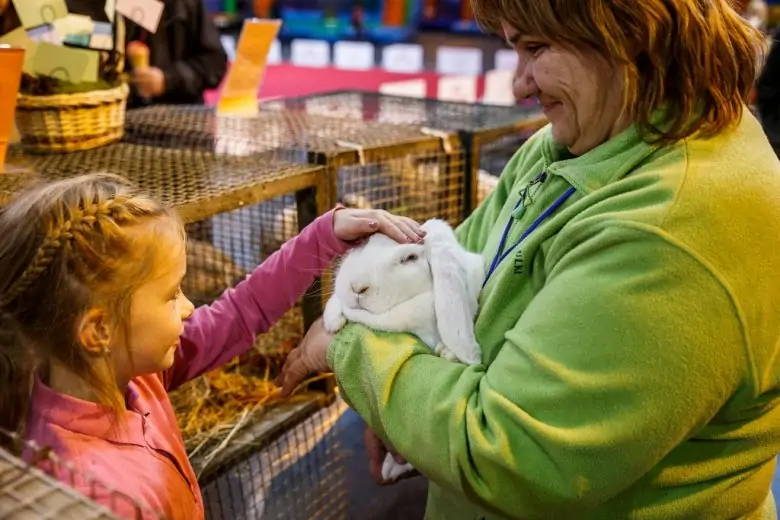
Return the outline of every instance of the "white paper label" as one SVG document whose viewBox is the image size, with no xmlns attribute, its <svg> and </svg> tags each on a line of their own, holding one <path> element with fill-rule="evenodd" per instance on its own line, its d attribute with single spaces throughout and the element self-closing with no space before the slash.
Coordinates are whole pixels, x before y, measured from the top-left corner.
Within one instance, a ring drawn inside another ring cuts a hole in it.
<svg viewBox="0 0 780 520">
<path fill-rule="evenodd" d="M 414 44 L 395 44 L 387 46 L 383 49 L 382 60 L 382 67 L 386 70 L 391 72 L 408 73 L 416 73 L 423 70 L 423 50 L 421 46 Z"/>
<path fill-rule="evenodd" d="M 518 57 L 515 51 L 508 49 L 500 49 L 495 53 L 494 60 L 494 69 L 507 70 L 516 70 L 518 61 Z"/>
<path fill-rule="evenodd" d="M 439 74 L 460 75 L 470 75 L 477 76 L 483 74 L 483 68 L 482 63 L 483 57 L 481 49 L 469 48 L 445 47 L 440 47 L 437 52 L 436 61 L 436 70 Z"/>
<path fill-rule="evenodd" d="M 477 101 L 477 78 L 474 76 L 447 76 L 439 79 L 438 84 L 438 99 L 442 101 L 449 101 L 471 103 Z"/>
<path fill-rule="evenodd" d="M 368 42 L 359 42 L 339 41 L 334 46 L 334 62 L 335 66 L 342 69 L 359 70 L 367 70 L 374 68 L 374 56 L 375 50 L 373 45 Z"/>
<path fill-rule="evenodd" d="M 515 105 L 516 101 L 512 92 L 512 85 L 514 77 L 514 72 L 510 70 L 490 70 L 485 75 L 485 87 L 482 101 L 486 104 L 499 105 Z"/>
<path fill-rule="evenodd" d="M 327 67 L 330 63 L 330 47 L 328 43 L 324 41 L 314 40 L 302 40 L 293 40 L 291 46 L 291 61 L 295 66 L 312 67 Z"/>
<path fill-rule="evenodd" d="M 379 88 L 379 92 L 383 94 L 408 97 L 421 98 L 426 97 L 427 89 L 427 84 L 425 79 L 414 79 L 410 80 L 382 83 Z"/>
<path fill-rule="evenodd" d="M 116 0 L 115 10 L 142 27 L 152 33 L 156 32 L 161 18 L 164 7 L 163 2 L 156 0 Z"/>
</svg>

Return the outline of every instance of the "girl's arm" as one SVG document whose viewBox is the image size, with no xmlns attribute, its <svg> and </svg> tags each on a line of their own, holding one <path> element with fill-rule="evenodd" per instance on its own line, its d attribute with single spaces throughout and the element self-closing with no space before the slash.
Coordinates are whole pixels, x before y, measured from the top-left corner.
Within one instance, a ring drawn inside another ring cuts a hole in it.
<svg viewBox="0 0 780 520">
<path fill-rule="evenodd" d="M 179 348 L 173 366 L 163 374 L 163 382 L 169 391 L 190 380 L 225 363 L 250 349 L 257 334 L 267 331 L 284 313 L 288 311 L 334 258 L 343 254 L 349 249 L 349 243 L 336 238 L 333 228 L 333 210 L 318 218 L 297 236 L 286 243 L 259 266 L 243 281 L 234 288 L 228 290 L 213 304 L 197 308 L 192 317 L 186 321 Z"/>
</svg>

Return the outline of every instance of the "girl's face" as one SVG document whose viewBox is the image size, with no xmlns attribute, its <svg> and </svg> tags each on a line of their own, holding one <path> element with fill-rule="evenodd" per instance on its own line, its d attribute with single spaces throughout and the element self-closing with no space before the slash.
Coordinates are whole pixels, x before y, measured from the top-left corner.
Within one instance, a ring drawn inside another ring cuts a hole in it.
<svg viewBox="0 0 780 520">
<path fill-rule="evenodd" d="M 181 292 L 181 282 L 186 272 L 186 254 L 184 242 L 177 237 L 162 237 L 158 252 L 157 270 L 147 281 L 138 287 L 131 297 L 130 312 L 125 337 L 129 338 L 129 345 L 117 349 L 114 359 L 114 369 L 118 380 L 128 380 L 137 376 L 156 373 L 172 367 L 176 350 L 179 346 L 179 338 L 183 331 L 183 321 L 193 314 L 194 306 Z"/>
</svg>

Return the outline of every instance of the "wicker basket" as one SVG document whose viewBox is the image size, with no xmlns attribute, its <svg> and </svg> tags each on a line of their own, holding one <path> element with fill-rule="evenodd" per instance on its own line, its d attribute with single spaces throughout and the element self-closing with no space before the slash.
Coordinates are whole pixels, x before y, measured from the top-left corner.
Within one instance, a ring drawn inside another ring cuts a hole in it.
<svg viewBox="0 0 780 520">
<path fill-rule="evenodd" d="M 121 140 L 124 134 L 126 103 L 129 92 L 128 86 L 124 83 L 116 88 L 79 93 L 38 96 L 19 94 L 16 111 L 16 123 L 22 144 L 30 151 L 45 153 L 60 152 L 70 152 L 91 149 Z"/>
</svg>

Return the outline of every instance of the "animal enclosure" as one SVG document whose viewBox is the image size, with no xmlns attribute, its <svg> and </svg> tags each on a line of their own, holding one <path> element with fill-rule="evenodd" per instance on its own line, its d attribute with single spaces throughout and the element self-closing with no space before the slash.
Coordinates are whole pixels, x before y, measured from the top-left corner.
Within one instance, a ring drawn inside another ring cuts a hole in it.
<svg viewBox="0 0 780 520">
<path fill-rule="evenodd" d="M 415 126 L 428 135 L 438 135 L 461 160 L 461 168 L 466 174 L 464 178 L 464 189 L 467 195 L 464 200 L 463 213 L 466 217 L 492 189 L 507 163 L 528 137 L 548 122 L 537 106 L 496 106 L 403 97 L 356 90 L 347 90 L 274 101 L 277 107 L 290 111 L 301 111 L 308 114 L 335 117 L 394 125 Z"/>
<path fill-rule="evenodd" d="M 0 176 L 0 205 L 17 190 L 35 178 L 56 179 L 98 171 L 119 174 L 178 211 L 186 226 L 188 238 L 187 273 L 182 288 L 196 305 L 207 305 L 242 279 L 281 245 L 273 220 L 262 217 L 278 208 L 293 208 L 296 225 L 304 226 L 331 207 L 322 167 L 284 161 L 269 153 L 237 154 L 184 146 L 173 147 L 147 140 L 146 144 L 118 143 L 83 152 L 52 155 L 27 155 L 13 148 L 7 161 L 33 171 L 31 175 Z M 266 333 L 259 336 L 253 349 L 234 361 L 187 384 L 171 394 L 190 459 L 204 484 L 204 501 L 210 518 L 332 518 L 345 505 L 321 504 L 321 517 L 308 514 L 309 504 L 289 500 L 289 495 L 319 492 L 310 485 L 279 490 L 274 465 L 280 463 L 274 457 L 289 457 L 289 450 L 303 446 L 321 446 L 324 439 L 334 445 L 333 432 L 321 432 L 314 438 L 315 429 L 297 428 L 300 443 L 279 447 L 285 431 L 300 425 L 334 401 L 333 388 L 320 377 L 291 399 L 281 400 L 272 382 L 289 350 L 298 344 L 307 326 L 321 311 L 321 298 L 316 282 L 307 295 Z M 334 496 L 343 485 L 337 449 L 329 449 L 301 471 L 309 471 L 309 480 L 320 480 L 319 472 L 327 471 Z M 267 478 L 241 488 L 237 495 L 233 475 L 246 466 Z"/>
<path fill-rule="evenodd" d="M 354 120 L 308 113 L 298 110 L 279 110 L 278 104 L 264 105 L 257 117 L 245 118 L 217 116 L 212 109 L 205 107 L 158 106 L 131 112 L 128 116 L 127 139 L 137 143 L 163 142 L 172 147 L 193 147 L 222 152 L 254 155 L 265 154 L 276 159 L 302 164 L 322 165 L 330 199 L 353 207 L 380 208 L 423 221 L 433 217 L 444 218 L 455 224 L 462 219 L 464 194 L 463 177 L 464 162 L 459 150 L 448 151 L 448 146 L 440 137 L 422 132 L 418 126 Z M 278 239 L 288 239 L 297 226 L 294 212 L 282 205 L 282 211 L 277 207 L 264 206 L 263 218 L 271 220 Z M 178 128 L 189 129 L 180 134 Z"/>
</svg>

